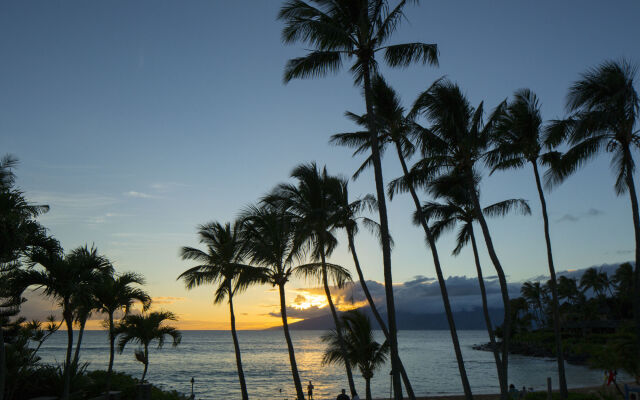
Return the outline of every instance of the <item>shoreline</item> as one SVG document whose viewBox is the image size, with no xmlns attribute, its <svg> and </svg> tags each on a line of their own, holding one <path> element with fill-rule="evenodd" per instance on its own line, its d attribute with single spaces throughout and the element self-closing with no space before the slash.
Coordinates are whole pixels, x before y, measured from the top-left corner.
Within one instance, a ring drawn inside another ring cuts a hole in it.
<svg viewBox="0 0 640 400">
<path fill-rule="evenodd" d="M 445 395 L 423 396 L 417 396 L 415 400 L 465 400 L 465 394 L 457 394 L 455 395 Z M 607 390 L 605 386 L 601 385 L 589 386 L 573 388 L 568 389 L 570 393 L 596 393 L 600 390 Z M 474 400 L 500 400 L 500 393 L 495 394 L 474 394 L 473 396 Z M 389 400 L 387 396 L 382 398 L 375 398 L 372 400 Z M 618 383 L 621 389 L 623 388 L 624 383 L 631 383 L 629 382 L 622 382 Z M 532 391 L 531 393 L 546 393 L 546 391 Z M 552 393 L 559 393 L 559 389 L 554 389 Z M 615 390 L 615 386 L 609 386 L 610 390 Z"/>
</svg>

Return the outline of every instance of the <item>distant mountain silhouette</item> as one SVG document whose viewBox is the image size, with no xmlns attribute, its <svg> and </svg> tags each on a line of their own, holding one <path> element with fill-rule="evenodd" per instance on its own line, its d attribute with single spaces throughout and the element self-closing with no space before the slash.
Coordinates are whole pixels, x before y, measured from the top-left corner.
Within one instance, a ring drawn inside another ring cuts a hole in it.
<svg viewBox="0 0 640 400">
<path fill-rule="evenodd" d="M 445 313 L 437 313 L 425 314 L 401 312 L 396 312 L 397 325 L 399 330 L 444 330 L 449 329 Z M 486 329 L 483 313 L 481 307 L 470 311 L 462 311 L 454 312 L 454 319 L 457 329 L 462 330 L 481 330 Z M 328 330 L 334 328 L 334 322 L 328 309 L 326 314 L 318 317 L 310 318 L 297 322 L 289 324 L 290 330 Z M 489 309 L 492 322 L 494 326 L 502 323 L 503 309 Z M 379 329 L 379 326 L 372 315 L 369 306 L 358 309 L 369 316 L 375 329 Z M 386 313 L 382 312 L 382 318 L 386 321 L 387 318 Z M 281 329 L 281 326 L 270 328 L 270 330 Z"/>
</svg>

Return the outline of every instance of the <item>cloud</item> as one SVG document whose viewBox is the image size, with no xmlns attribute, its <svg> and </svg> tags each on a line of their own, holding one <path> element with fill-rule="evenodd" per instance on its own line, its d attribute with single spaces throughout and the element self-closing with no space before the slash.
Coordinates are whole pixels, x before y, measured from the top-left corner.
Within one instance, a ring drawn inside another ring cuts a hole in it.
<svg viewBox="0 0 640 400">
<path fill-rule="evenodd" d="M 89 218 L 87 222 L 90 224 L 101 224 L 105 223 L 111 219 L 121 217 L 131 217 L 131 215 L 123 214 L 109 212 L 104 214 L 92 217 Z"/>
<path fill-rule="evenodd" d="M 135 191 L 129 191 L 124 193 L 125 196 L 136 198 L 140 198 L 149 199 L 157 197 L 146 193 Z"/>
<path fill-rule="evenodd" d="M 186 298 L 182 297 L 174 297 L 167 296 L 163 297 L 153 297 L 152 300 L 152 304 L 174 304 L 174 303 L 187 300 Z"/>
<path fill-rule="evenodd" d="M 584 218 L 598 217 L 604 214 L 602 210 L 591 208 L 585 212 L 577 215 L 568 213 L 564 215 L 555 221 L 558 223 L 563 222 L 576 222 Z"/>
</svg>

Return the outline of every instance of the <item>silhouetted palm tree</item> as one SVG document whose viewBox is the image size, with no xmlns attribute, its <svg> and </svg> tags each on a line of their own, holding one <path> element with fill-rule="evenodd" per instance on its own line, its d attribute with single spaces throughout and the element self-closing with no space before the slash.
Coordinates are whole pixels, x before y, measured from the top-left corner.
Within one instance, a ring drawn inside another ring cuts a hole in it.
<svg viewBox="0 0 640 400">
<path fill-rule="evenodd" d="M 415 62 L 437 64 L 437 48 L 435 44 L 414 43 L 391 45 L 386 45 L 404 17 L 403 9 L 408 1 L 402 0 L 395 7 L 390 8 L 387 0 L 344 0 L 307 2 L 300 0 L 288 0 L 280 10 L 278 18 L 286 23 L 281 36 L 285 43 L 303 42 L 309 45 L 311 49 L 305 56 L 289 60 L 285 68 L 284 80 L 322 76 L 339 70 L 345 60 L 354 60 L 350 70 L 353 74 L 355 83 L 363 87 L 367 113 L 370 117 L 368 127 L 372 145 L 371 149 L 380 219 L 384 274 L 390 337 L 391 359 L 395 400 L 402 397 L 398 362 L 397 337 L 392 282 L 390 233 L 389 233 L 383 176 L 372 109 L 371 90 L 371 78 L 377 73 L 378 67 L 375 54 L 383 51 L 386 63 L 393 67 L 403 67 Z"/>
<path fill-rule="evenodd" d="M 637 68 L 625 60 L 617 62 L 607 61 L 583 74 L 580 80 L 573 84 L 567 97 L 566 107 L 571 114 L 567 119 L 554 122 L 547 131 L 546 142 L 553 147 L 566 140 L 571 147 L 562 157 L 559 163 L 547 175 L 549 185 L 560 183 L 588 161 L 603 151 L 612 154 L 611 164 L 617 175 L 615 186 L 616 194 L 621 195 L 628 191 L 630 198 L 633 219 L 635 239 L 635 261 L 633 303 L 636 331 L 640 333 L 640 218 L 637 195 L 634 182 L 635 163 L 632 154 L 634 149 L 638 150 L 640 142 L 640 133 L 637 128 L 640 111 L 640 100 L 634 85 Z M 640 347 L 640 335 L 636 336 Z"/>
<path fill-rule="evenodd" d="M 494 150 L 488 152 L 488 164 L 493 167 L 493 171 L 498 170 L 517 169 L 531 164 L 540 201 L 543 219 L 548 265 L 550 276 L 551 303 L 558 369 L 561 398 L 566 399 L 568 395 L 562 347 L 556 273 L 553 260 L 546 201 L 538 168 L 539 161 L 543 163 L 548 162 L 542 152 L 544 144 L 542 135 L 543 125 L 538 97 L 528 89 L 522 89 L 515 92 L 513 101 L 504 104 L 504 108 L 495 125 L 493 134 Z"/>
<path fill-rule="evenodd" d="M 579 301 L 581 294 L 575 279 L 564 276 L 560 276 L 558 279 L 558 283 L 557 287 L 558 291 L 558 296 L 560 300 L 565 300 L 571 304 L 575 304 Z"/>
<path fill-rule="evenodd" d="M 403 172 L 404 185 L 395 185 L 392 181 L 389 197 L 393 197 L 394 189 L 404 189 L 410 193 L 416 209 L 417 219 L 422 227 L 431 250 L 445 310 L 464 391 L 467 398 L 473 398 L 468 380 L 447 291 L 446 284 L 433 236 L 421 211 L 420 201 L 413 185 L 410 181 L 406 158 L 411 156 L 414 151 L 414 146 L 409 139 L 409 135 L 420 129 L 411 119 L 407 118 L 397 93 L 389 87 L 381 76 L 375 76 L 372 83 L 372 98 L 374 118 L 379 138 L 380 153 L 384 152 L 384 145 L 389 142 L 395 147 Z M 368 135 L 362 135 L 362 131 L 352 133 L 332 135 L 332 141 L 357 148 L 356 153 L 370 146 L 371 141 Z M 347 114 L 361 125 L 366 125 L 367 116 L 358 116 L 354 114 Z M 368 159 L 362 166 L 359 171 L 369 164 Z"/>
<path fill-rule="evenodd" d="M 30 204 L 24 195 L 15 185 L 16 176 L 13 170 L 17 165 L 17 159 L 9 155 L 0 159 L 0 400 L 5 396 L 6 362 L 4 328 L 5 319 L 18 313 L 21 300 L 21 293 L 10 293 L 12 288 L 6 285 L 11 281 L 10 277 L 20 266 L 20 260 L 29 248 L 39 245 L 49 240 L 56 245 L 58 244 L 52 239 L 47 238 L 45 229 L 36 221 L 36 217 L 49 210 L 48 206 Z"/>
<path fill-rule="evenodd" d="M 296 240 L 296 228 L 292 216 L 283 209 L 263 202 L 260 206 L 250 206 L 243 212 L 243 239 L 247 244 L 248 257 L 252 264 L 265 268 L 265 282 L 278 287 L 280 303 L 280 308 L 284 334 L 288 349 L 292 374 L 298 400 L 303 400 L 304 396 L 296 362 L 294 349 L 289 330 L 286 309 L 285 286 L 291 276 L 294 263 L 301 260 L 303 254 L 300 244 Z"/>
<path fill-rule="evenodd" d="M 544 309 L 543 305 L 544 289 L 540 282 L 524 282 L 521 288 L 521 292 L 522 296 L 527 302 L 533 311 L 537 324 L 538 328 L 542 328 L 545 324 L 544 319 Z"/>
<path fill-rule="evenodd" d="M 162 348 L 165 342 L 165 336 L 169 336 L 172 340 L 173 347 L 175 347 L 180 343 L 182 336 L 180 332 L 174 327 L 165 324 L 168 321 L 177 321 L 177 317 L 173 313 L 166 311 L 160 311 L 146 314 L 130 314 L 124 317 L 117 326 L 115 330 L 116 336 L 120 336 L 118 343 L 118 352 L 122 353 L 126 345 L 131 342 L 141 345 L 143 349 L 135 349 L 135 355 L 136 359 L 144 364 L 144 368 L 141 380 L 143 383 L 147 372 L 149 363 L 149 345 L 154 341 L 158 341 L 158 348 Z"/>
<path fill-rule="evenodd" d="M 632 292 L 633 284 L 633 271 L 632 267 L 630 263 L 622 263 L 617 269 L 613 277 L 613 281 L 615 285 L 617 296 L 622 298 L 628 296 Z"/>
<path fill-rule="evenodd" d="M 448 230 L 453 229 L 456 225 L 460 225 L 456 237 L 456 246 L 451 254 L 458 256 L 462 249 L 470 242 L 472 247 L 481 294 L 483 313 L 490 340 L 492 350 L 496 364 L 500 388 L 507 388 L 508 384 L 504 379 L 502 373 L 500 351 L 495 339 L 495 335 L 490 317 L 486 292 L 473 226 L 477 214 L 469 198 L 460 196 L 449 196 L 445 203 L 429 202 L 422 205 L 422 214 L 431 224 L 431 229 L 434 241 L 438 240 L 441 235 Z M 483 214 L 490 216 L 504 216 L 512 210 L 526 215 L 530 214 L 530 209 L 526 201 L 519 199 L 509 199 L 483 208 Z M 420 224 L 418 215 L 414 212 L 414 224 Z"/>
<path fill-rule="evenodd" d="M 339 213 L 337 216 L 337 223 L 339 227 L 345 229 L 347 235 L 349 250 L 351 253 L 358 276 L 360 284 L 367 300 L 372 313 L 385 337 L 388 341 L 389 333 L 386 324 L 379 312 L 366 283 L 355 247 L 355 237 L 359 229 L 358 222 L 361 222 L 375 234 L 379 237 L 379 223 L 361 215 L 364 210 L 372 211 L 376 209 L 377 203 L 374 196 L 368 194 L 362 198 L 352 201 L 349 198 L 348 181 L 341 178 L 341 187 L 338 203 L 340 204 Z M 403 382 L 410 398 L 415 398 L 413 390 L 400 357 L 398 359 L 399 367 Z"/>
<path fill-rule="evenodd" d="M 331 255 L 338 242 L 333 233 L 337 228 L 340 206 L 338 202 L 341 188 L 341 183 L 339 179 L 328 174 L 325 166 L 320 171 L 315 163 L 297 165 L 291 173 L 291 177 L 297 180 L 297 185 L 285 184 L 279 184 L 265 200 L 277 205 L 292 215 L 295 226 L 297 239 L 302 245 L 311 249 L 311 258 L 317 263 L 298 267 L 298 272 L 306 278 L 317 279 L 323 286 L 339 340 L 342 341 L 340 323 L 332 298 L 330 290 L 326 258 Z M 335 266 L 331 274 L 335 284 L 341 287 L 351 278 L 350 274 L 341 267 Z M 350 365 L 345 364 L 348 382 L 352 396 L 357 395 Z"/>
<path fill-rule="evenodd" d="M 478 187 L 480 178 L 476 170 L 478 162 L 483 160 L 489 144 L 489 133 L 493 127 L 494 116 L 483 126 L 483 116 L 484 110 L 482 102 L 477 108 L 472 107 L 458 86 L 444 79 L 439 79 L 417 98 L 410 114 L 413 116 L 424 115 L 431 124 L 429 128 L 421 131 L 418 138 L 423 158 L 414 165 L 411 172 L 411 183 L 426 185 L 432 194 L 438 198 L 458 190 L 472 201 L 485 241 L 490 258 L 496 270 L 501 289 L 502 298 L 505 310 L 503 327 L 504 331 L 502 347 L 502 367 L 505 381 L 508 381 L 508 352 L 511 333 L 510 328 L 511 315 L 508 288 L 505 274 L 497 254 L 480 204 Z M 506 388 L 501 388 L 501 397 L 506 398 Z"/>
<path fill-rule="evenodd" d="M 101 276 L 93 289 L 93 293 L 96 303 L 96 311 L 101 312 L 107 315 L 107 324 L 109 344 L 110 351 L 106 382 L 106 393 L 110 393 L 115 350 L 115 329 L 114 316 L 116 312 L 123 311 L 126 317 L 129 313 L 134 303 L 137 302 L 141 303 L 143 311 L 147 311 L 151 304 L 151 298 L 144 290 L 131 286 L 134 285 L 144 285 L 145 281 L 142 275 L 132 272 L 128 272 L 116 276 L 112 274 Z"/>
<path fill-rule="evenodd" d="M 229 222 L 224 225 L 217 222 L 201 225 L 198 232 L 200 242 L 206 246 L 206 251 L 190 247 L 182 247 L 181 254 L 183 260 L 193 260 L 199 262 L 200 264 L 185 271 L 177 279 L 183 279 L 188 290 L 206 284 L 216 285 L 214 304 L 219 304 L 228 299 L 232 337 L 235 351 L 237 368 L 243 400 L 249 399 L 242 365 L 241 354 L 235 326 L 235 315 L 233 305 L 233 296 L 248 288 L 250 285 L 262 282 L 263 278 L 263 269 L 254 267 L 243 263 L 247 251 L 247 247 L 241 236 L 242 221 L 235 221 L 233 227 Z"/>
<path fill-rule="evenodd" d="M 85 246 L 75 249 L 65 257 L 61 251 L 48 251 L 44 249 L 36 249 L 30 256 L 31 268 L 18 274 L 13 284 L 23 290 L 31 286 L 41 289 L 44 295 L 57 301 L 62 311 L 62 315 L 67 327 L 67 348 L 64 369 L 64 383 L 62 397 L 65 400 L 69 398 L 70 390 L 70 367 L 72 367 L 73 331 L 74 312 L 72 298 L 81 290 L 86 290 L 88 283 L 96 280 L 99 275 L 113 273 L 113 268 L 107 259 L 99 255 L 94 247 L 90 249 Z M 35 268 L 38 264 L 42 268 Z"/>
<path fill-rule="evenodd" d="M 583 274 L 580 279 L 580 286 L 583 292 L 583 293 L 589 290 L 593 290 L 596 297 L 603 297 L 605 289 L 605 285 L 603 281 L 602 276 L 595 267 L 593 267 L 586 270 Z"/>
<path fill-rule="evenodd" d="M 342 317 L 342 325 L 343 333 L 339 335 L 336 329 L 331 331 L 327 334 L 322 336 L 322 341 L 328 344 L 323 357 L 323 364 L 331 364 L 335 363 L 348 364 L 359 369 L 366 383 L 366 400 L 372 400 L 370 382 L 374 374 L 375 370 L 384 365 L 387 359 L 387 355 L 389 348 L 387 340 L 382 345 L 374 340 L 370 321 L 368 317 L 355 309 L 344 313 Z M 345 346 L 340 343 L 344 340 L 340 337 L 344 337 Z M 346 346 L 346 353 L 342 350 Z"/>
</svg>

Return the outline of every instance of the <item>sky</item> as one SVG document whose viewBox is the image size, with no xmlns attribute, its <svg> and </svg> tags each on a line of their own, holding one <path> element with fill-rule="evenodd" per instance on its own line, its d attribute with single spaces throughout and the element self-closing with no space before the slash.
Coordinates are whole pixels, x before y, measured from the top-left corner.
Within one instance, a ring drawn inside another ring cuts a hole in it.
<svg viewBox="0 0 640 400">
<path fill-rule="evenodd" d="M 330 173 L 350 177 L 361 161 L 348 150 L 328 144 L 329 135 L 356 129 L 343 112 L 364 112 L 363 100 L 349 73 L 282 84 L 285 61 L 304 54 L 305 45 L 283 45 L 280 37 L 282 23 L 275 18 L 282 2 L 274 0 L 220 1 L 41 1 L 5 1 L 0 3 L 0 153 L 19 157 L 18 183 L 29 199 L 52 207 L 40 220 L 68 251 L 84 244 L 94 245 L 113 262 L 117 270 L 143 273 L 156 308 L 177 312 L 181 329 L 229 329 L 227 306 L 212 306 L 212 288 L 204 287 L 188 291 L 176 276 L 193 265 L 179 258 L 180 246 L 197 246 L 196 226 L 211 221 L 230 221 L 277 184 L 286 181 L 294 165 L 311 161 L 327 166 Z M 438 43 L 440 67 L 417 66 L 396 70 L 383 67 L 382 72 L 407 106 L 436 79 L 444 75 L 459 84 L 473 105 L 483 101 L 489 111 L 519 88 L 528 87 L 540 97 L 544 119 L 563 118 L 566 89 L 581 73 L 607 59 L 625 58 L 640 64 L 639 1 L 527 2 L 425 1 L 407 8 L 406 17 L 391 42 L 417 42 Z M 615 196 L 608 156 L 604 154 L 547 194 L 556 269 L 565 270 L 626 261 L 632 259 L 633 231 L 628 197 Z M 515 216 L 489 221 L 496 249 L 511 283 L 545 274 L 547 267 L 540 209 L 531 169 L 485 176 L 481 187 L 483 204 L 516 197 L 529 200 L 533 216 Z M 421 232 L 409 222 L 413 206 L 408 196 L 397 196 L 389 205 L 390 229 L 394 239 L 393 276 L 398 291 L 435 272 Z M 267 286 L 252 288 L 235 301 L 239 329 L 258 329 L 279 324 L 277 293 Z M 445 275 L 452 279 L 472 279 L 476 274 L 470 249 L 451 257 L 455 239 L 450 235 L 438 242 Z M 356 242 L 367 280 L 383 281 L 381 256 L 376 240 L 363 230 Z M 289 305 L 324 305 L 307 283 L 293 280 L 287 292 Z M 352 198 L 375 191 L 371 172 L 351 183 Z M 383 162 L 385 181 L 400 176 L 400 167 L 390 152 Z M 330 260 L 353 270 L 351 256 L 342 241 Z M 29 312 L 48 311 L 56 307 L 32 295 Z M 483 244 L 481 258 L 487 274 L 493 272 Z M 89 326 L 99 328 L 98 319 Z"/>
</svg>

